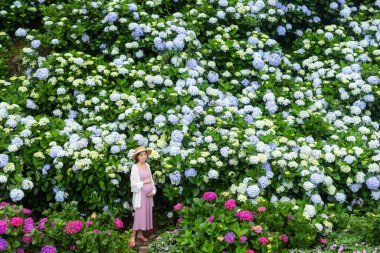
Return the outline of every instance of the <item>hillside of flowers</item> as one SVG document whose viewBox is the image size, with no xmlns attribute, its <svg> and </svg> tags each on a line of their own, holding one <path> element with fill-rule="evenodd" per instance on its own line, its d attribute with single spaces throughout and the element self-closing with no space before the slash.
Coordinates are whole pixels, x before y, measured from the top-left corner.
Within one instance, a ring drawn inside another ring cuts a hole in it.
<svg viewBox="0 0 380 253">
<path fill-rule="evenodd" d="M 307 246 L 322 236 L 317 234 L 332 230 L 332 220 L 336 214 L 357 211 L 378 213 L 380 196 L 380 102 L 380 48 L 380 1 L 327 0 L 323 1 L 233 0 L 163 0 L 143 1 L 121 0 L 75 1 L 35 0 L 3 1 L 0 7 L 0 198 L 10 203 L 21 204 L 40 213 L 52 205 L 76 202 L 80 210 L 111 212 L 115 215 L 130 216 L 132 212 L 129 177 L 132 164 L 131 154 L 136 146 L 150 147 L 154 150 L 149 160 L 159 193 L 155 197 L 155 205 L 164 207 L 161 219 L 172 219 L 174 215 L 166 203 L 190 205 L 207 192 L 228 194 L 238 204 L 256 207 L 265 200 L 268 205 L 290 205 L 317 230 L 303 245 Z"/>
</svg>

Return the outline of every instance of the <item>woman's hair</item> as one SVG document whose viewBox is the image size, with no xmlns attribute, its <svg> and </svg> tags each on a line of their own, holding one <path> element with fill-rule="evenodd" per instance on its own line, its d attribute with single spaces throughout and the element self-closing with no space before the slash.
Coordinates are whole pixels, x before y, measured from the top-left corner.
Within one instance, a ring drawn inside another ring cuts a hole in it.
<svg viewBox="0 0 380 253">
<path fill-rule="evenodd" d="M 147 154 L 147 152 L 145 151 L 141 151 L 141 152 L 135 156 L 134 161 L 135 164 L 138 163 L 139 159 L 138 157 L 140 153 L 144 152 Z"/>
</svg>

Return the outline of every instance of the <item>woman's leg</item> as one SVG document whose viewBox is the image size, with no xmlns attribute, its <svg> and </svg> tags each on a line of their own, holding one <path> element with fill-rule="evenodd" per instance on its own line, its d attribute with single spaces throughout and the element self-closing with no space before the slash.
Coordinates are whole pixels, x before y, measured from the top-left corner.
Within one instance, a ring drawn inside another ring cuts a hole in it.
<svg viewBox="0 0 380 253">
<path fill-rule="evenodd" d="M 144 237 L 143 232 L 142 234 L 142 230 L 139 230 L 138 233 L 138 238 L 142 239 L 145 243 L 146 242 L 148 241 L 148 238 Z"/>
<path fill-rule="evenodd" d="M 130 247 L 135 247 L 135 242 L 136 234 L 136 230 L 133 230 L 132 235 L 130 242 Z"/>
</svg>

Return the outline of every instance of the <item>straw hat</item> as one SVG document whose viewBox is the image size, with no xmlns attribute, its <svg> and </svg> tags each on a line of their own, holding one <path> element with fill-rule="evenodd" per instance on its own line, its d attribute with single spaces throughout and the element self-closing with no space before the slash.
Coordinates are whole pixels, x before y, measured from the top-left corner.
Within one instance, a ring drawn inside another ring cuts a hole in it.
<svg viewBox="0 0 380 253">
<path fill-rule="evenodd" d="M 132 159 L 135 159 L 137 155 L 141 152 L 146 151 L 148 157 L 152 152 L 152 150 L 148 148 L 143 147 L 145 146 L 141 146 L 136 148 L 135 148 L 133 156 L 132 154 Z"/>
</svg>

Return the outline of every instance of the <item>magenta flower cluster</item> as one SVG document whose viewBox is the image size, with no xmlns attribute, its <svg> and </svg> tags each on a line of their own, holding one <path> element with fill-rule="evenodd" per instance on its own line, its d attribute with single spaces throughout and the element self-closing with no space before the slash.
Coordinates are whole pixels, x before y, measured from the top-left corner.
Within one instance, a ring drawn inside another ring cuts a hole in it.
<svg viewBox="0 0 380 253">
<path fill-rule="evenodd" d="M 42 246 L 41 253 L 56 253 L 56 248 L 54 246 L 50 245 L 45 245 L 43 248 Z"/>
<path fill-rule="evenodd" d="M 253 219 L 253 215 L 250 211 L 246 210 L 242 211 L 241 211 L 236 214 L 240 221 L 252 221 Z"/>
<path fill-rule="evenodd" d="M 203 199 L 207 201 L 212 201 L 216 199 L 217 198 L 217 194 L 214 192 L 205 192 L 203 195 Z"/>
<path fill-rule="evenodd" d="M 236 207 L 236 203 L 234 199 L 230 199 L 226 201 L 225 204 L 225 208 L 229 210 L 231 210 L 235 208 Z"/>
<path fill-rule="evenodd" d="M 118 218 L 117 217 L 114 221 L 114 223 L 118 229 L 123 228 L 124 225 L 122 221 Z"/>
<path fill-rule="evenodd" d="M 78 220 L 74 220 L 76 221 L 69 221 L 66 225 L 64 231 L 64 232 L 68 234 L 72 234 L 79 233 L 82 229 L 83 226 L 82 221 Z"/>
</svg>

